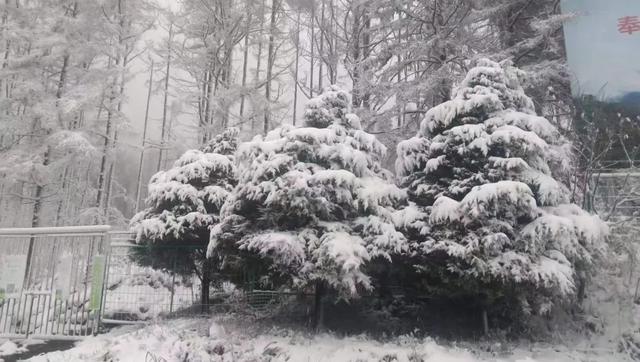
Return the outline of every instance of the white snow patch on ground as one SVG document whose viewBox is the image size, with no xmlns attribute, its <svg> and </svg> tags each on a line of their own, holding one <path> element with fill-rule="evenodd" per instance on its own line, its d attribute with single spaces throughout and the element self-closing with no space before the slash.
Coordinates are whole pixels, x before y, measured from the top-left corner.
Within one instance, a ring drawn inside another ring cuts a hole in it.
<svg viewBox="0 0 640 362">
<path fill-rule="evenodd" d="M 418 338 L 410 336 L 399 337 L 385 342 L 379 342 L 363 336 L 354 336 L 343 338 L 328 334 L 310 336 L 289 330 L 274 329 L 253 335 L 249 329 L 203 319 L 178 319 L 140 327 L 129 326 L 116 329 L 107 334 L 89 338 L 77 344 L 73 349 L 41 355 L 29 360 L 34 362 L 111 361 L 143 361 L 147 360 L 164 361 L 306 361 L 331 362 L 364 361 L 381 361 L 468 362 L 515 362 L 624 361 L 622 357 L 610 353 L 592 353 L 566 347 L 549 346 L 537 349 L 530 347 L 495 355 L 455 346 L 442 345 L 429 338 Z"/>
<path fill-rule="evenodd" d="M 21 346 L 12 341 L 6 340 L 0 340 L 0 356 L 5 356 L 23 352 L 27 349 Z"/>
<path fill-rule="evenodd" d="M 15 341 L 3 339 L 0 339 L 0 362 L 4 362 L 6 357 L 7 361 L 9 357 L 16 354 L 20 354 L 26 352 L 29 345 L 32 345 L 44 343 L 44 341 L 31 339 L 25 340 L 19 340 Z"/>
</svg>

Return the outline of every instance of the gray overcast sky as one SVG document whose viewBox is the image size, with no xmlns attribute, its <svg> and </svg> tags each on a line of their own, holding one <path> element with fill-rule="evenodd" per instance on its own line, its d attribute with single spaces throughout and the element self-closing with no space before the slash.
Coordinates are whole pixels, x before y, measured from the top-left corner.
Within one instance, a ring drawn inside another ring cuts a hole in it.
<svg viewBox="0 0 640 362">
<path fill-rule="evenodd" d="M 565 27 L 565 32 L 570 69 L 573 74 L 574 94 L 584 94 L 603 95 L 607 97 L 618 97 L 626 93 L 640 91 L 640 0 L 563 0 L 561 4 L 565 13 L 573 12 L 579 15 L 576 19 L 571 20 Z M 637 16 L 639 30 L 633 34 L 619 33 L 618 28 L 619 19 L 626 16 Z M 604 94 L 599 94 L 602 88 Z"/>
</svg>

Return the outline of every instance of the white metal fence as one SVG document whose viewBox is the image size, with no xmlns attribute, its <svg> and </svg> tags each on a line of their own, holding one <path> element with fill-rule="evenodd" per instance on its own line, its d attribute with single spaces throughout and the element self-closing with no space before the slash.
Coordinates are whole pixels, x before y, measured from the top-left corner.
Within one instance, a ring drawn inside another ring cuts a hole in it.
<svg viewBox="0 0 640 362">
<path fill-rule="evenodd" d="M 0 229 L 0 338 L 78 339 L 99 333 L 102 323 L 119 324 L 143 322 L 165 317 L 201 314 L 205 311 L 222 312 L 231 310 L 252 313 L 267 313 L 293 299 L 295 294 L 259 290 L 243 291 L 217 281 L 209 289 L 209 298 L 205 302 L 201 298 L 201 281 L 193 267 L 190 253 L 203 253 L 202 247 L 168 246 L 164 250 L 156 246 L 152 249 L 134 243 L 130 234 L 125 232 L 111 232 L 109 226 L 79 226 L 75 227 L 29 228 Z"/>
<path fill-rule="evenodd" d="M 86 226 L 78 227 L 0 229 L 0 337 L 17 338 L 74 339 L 95 334 L 99 331 L 109 247 L 109 226 Z"/>
<path fill-rule="evenodd" d="M 123 232 L 111 233 L 111 240 L 106 281 L 105 302 L 103 308 L 103 315 L 105 322 L 112 324 L 123 324 L 133 322 L 147 321 L 180 313 L 195 313 L 200 311 L 200 281 L 194 273 L 186 267 L 181 268 L 179 263 L 169 258 L 181 250 L 177 248 L 166 247 L 168 260 L 154 260 L 153 254 L 146 258 L 140 258 L 146 254 L 146 246 L 134 243 L 130 234 Z"/>
<path fill-rule="evenodd" d="M 204 313 L 218 313 L 230 311 L 253 314 L 266 314 L 294 298 L 297 294 L 260 290 L 248 290 L 236 287 L 229 283 L 224 283 L 212 276 L 213 283 L 209 286 L 209 298 L 205 301 L 201 300 L 202 286 L 200 277 L 194 269 L 194 263 L 204 255 L 204 248 L 200 246 L 178 245 L 156 245 L 151 248 L 145 245 L 136 244 L 129 232 L 110 233 L 111 239 L 103 311 L 103 322 L 111 324 L 125 324 L 143 322 L 165 317 L 202 315 Z"/>
</svg>

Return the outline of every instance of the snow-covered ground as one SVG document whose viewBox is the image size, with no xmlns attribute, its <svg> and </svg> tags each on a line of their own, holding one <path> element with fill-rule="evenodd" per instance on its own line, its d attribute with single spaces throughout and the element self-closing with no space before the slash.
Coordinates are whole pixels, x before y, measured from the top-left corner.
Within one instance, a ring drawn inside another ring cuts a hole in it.
<svg viewBox="0 0 640 362">
<path fill-rule="evenodd" d="M 71 350 L 54 352 L 31 358 L 33 362 L 112 361 L 258 361 L 327 361 L 338 362 L 345 361 L 470 362 L 553 362 L 586 361 L 597 362 L 628 361 L 627 357 L 612 350 L 591 348 L 581 344 L 567 346 L 541 345 L 505 346 L 495 343 L 441 344 L 430 338 L 419 338 L 412 336 L 402 336 L 382 342 L 362 336 L 339 337 L 331 334 L 310 335 L 288 329 L 268 329 L 258 332 L 258 328 L 248 329 L 232 320 L 194 319 L 173 320 L 142 326 L 128 326 L 115 329 L 106 334 L 84 340 Z M 7 348 L 21 348 L 10 344 Z"/>
<path fill-rule="evenodd" d="M 621 334 L 637 325 L 634 316 L 640 313 L 627 298 L 628 286 L 610 281 L 620 281 L 619 277 L 609 275 L 598 282 L 585 306 L 589 315 L 598 316 L 596 331 L 590 338 L 579 335 L 557 334 L 554 342 L 545 344 L 525 342 L 498 343 L 485 341 L 456 343 L 413 336 L 403 336 L 380 341 L 363 335 L 343 337 L 332 334 L 311 335 L 303 331 L 276 327 L 245 316 L 177 319 L 162 321 L 158 320 L 146 325 L 118 327 L 105 334 L 83 340 L 70 350 L 53 352 L 35 357 L 31 361 L 158 361 L 335 361 L 339 361 L 476 362 L 604 362 L 631 361 L 627 354 L 617 351 Z M 170 294 L 166 286 L 168 276 L 163 272 L 140 268 L 121 275 L 129 275 L 113 284 L 116 296 L 120 288 L 123 296 L 130 288 L 137 295 L 147 295 L 150 299 L 144 305 L 163 304 Z M 10 355 L 25 352 L 31 341 L 0 341 L 0 361 Z M 140 319 L 153 318 L 159 314 L 152 308 L 149 312 L 137 315 Z M 136 303 L 119 303 L 117 309 L 137 314 L 127 308 Z M 187 283 L 177 288 L 189 288 Z M 139 288 L 146 288 L 143 294 Z"/>
<path fill-rule="evenodd" d="M 17 343 L 13 341 L 7 340 L 0 340 L 0 361 L 2 358 L 2 356 L 6 356 L 24 352 L 25 350 L 26 352 L 26 346 Z"/>
<path fill-rule="evenodd" d="M 2 361 L 8 356 L 24 353 L 28 350 L 28 346 L 30 346 L 45 343 L 41 340 L 33 340 L 13 341 L 2 339 L 0 339 L 0 361 Z"/>
</svg>

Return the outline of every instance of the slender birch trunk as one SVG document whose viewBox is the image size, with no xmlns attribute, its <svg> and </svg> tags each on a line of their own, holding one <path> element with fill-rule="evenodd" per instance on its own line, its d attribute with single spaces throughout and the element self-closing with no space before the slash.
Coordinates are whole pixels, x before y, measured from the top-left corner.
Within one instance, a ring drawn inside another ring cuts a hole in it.
<svg viewBox="0 0 640 362">
<path fill-rule="evenodd" d="M 320 39 L 319 50 L 318 54 L 320 59 L 318 70 L 318 86 L 319 92 L 322 92 L 323 86 L 323 76 L 324 50 L 324 39 L 326 30 L 325 27 L 325 0 L 321 0 L 321 12 L 320 35 Z"/>
<path fill-rule="evenodd" d="M 157 170 L 160 170 L 163 162 L 163 157 L 165 157 L 165 149 L 167 145 L 167 138 L 166 140 L 167 129 L 166 131 L 167 125 L 168 98 L 169 88 L 169 83 L 171 64 L 171 58 L 173 35 L 173 23 L 171 23 L 169 29 L 169 34 L 167 50 L 167 56 L 165 73 L 164 86 L 162 123 L 161 136 L 161 142 L 158 161 Z"/>
<path fill-rule="evenodd" d="M 248 10 L 249 12 L 244 40 L 243 49 L 243 54 L 242 77 L 241 83 L 242 89 L 242 93 L 240 101 L 240 108 L 239 113 L 241 119 L 244 116 L 246 92 L 247 74 L 248 66 L 249 44 L 249 39 L 250 27 L 252 19 L 252 15 L 249 8 Z"/>
<path fill-rule="evenodd" d="M 140 201 L 142 182 L 142 177 L 145 155 L 145 151 L 147 134 L 149 114 L 150 102 L 152 94 L 153 75 L 154 69 L 154 63 L 152 59 L 150 67 L 150 73 L 148 90 L 145 113 L 143 132 L 141 144 L 142 148 L 140 155 L 136 187 L 135 200 L 135 212 L 137 213 L 140 209 Z"/>
<path fill-rule="evenodd" d="M 315 0 L 311 0 L 311 16 L 310 23 L 311 21 L 310 36 L 310 78 L 309 95 L 312 99 L 314 92 L 313 93 L 314 86 L 314 72 L 315 50 Z"/>
<path fill-rule="evenodd" d="M 261 37 L 264 31 L 264 26 L 265 4 L 265 0 L 262 0 L 260 12 L 259 33 L 258 31 L 259 37 L 257 55 L 255 75 L 255 84 L 260 84 L 260 74 L 262 55 L 262 41 Z M 252 119 L 251 126 L 251 130 L 254 135 L 256 132 L 257 124 L 255 114 Z"/>
<path fill-rule="evenodd" d="M 299 7 L 297 8 L 296 25 L 296 31 L 295 54 L 295 61 L 294 84 L 294 91 L 293 110 L 292 123 L 295 127 L 296 124 L 297 112 L 298 97 L 299 77 L 299 66 L 300 44 L 300 22 L 301 12 Z"/>
<path fill-rule="evenodd" d="M 268 51 L 266 82 L 265 96 L 266 100 L 266 108 L 264 118 L 263 133 L 266 135 L 270 128 L 271 116 L 271 111 L 270 107 L 271 99 L 271 86 L 273 74 L 273 70 L 275 59 L 275 53 L 274 40 L 276 29 L 276 18 L 280 0 L 272 0 L 271 13 L 270 19 Z"/>
</svg>

